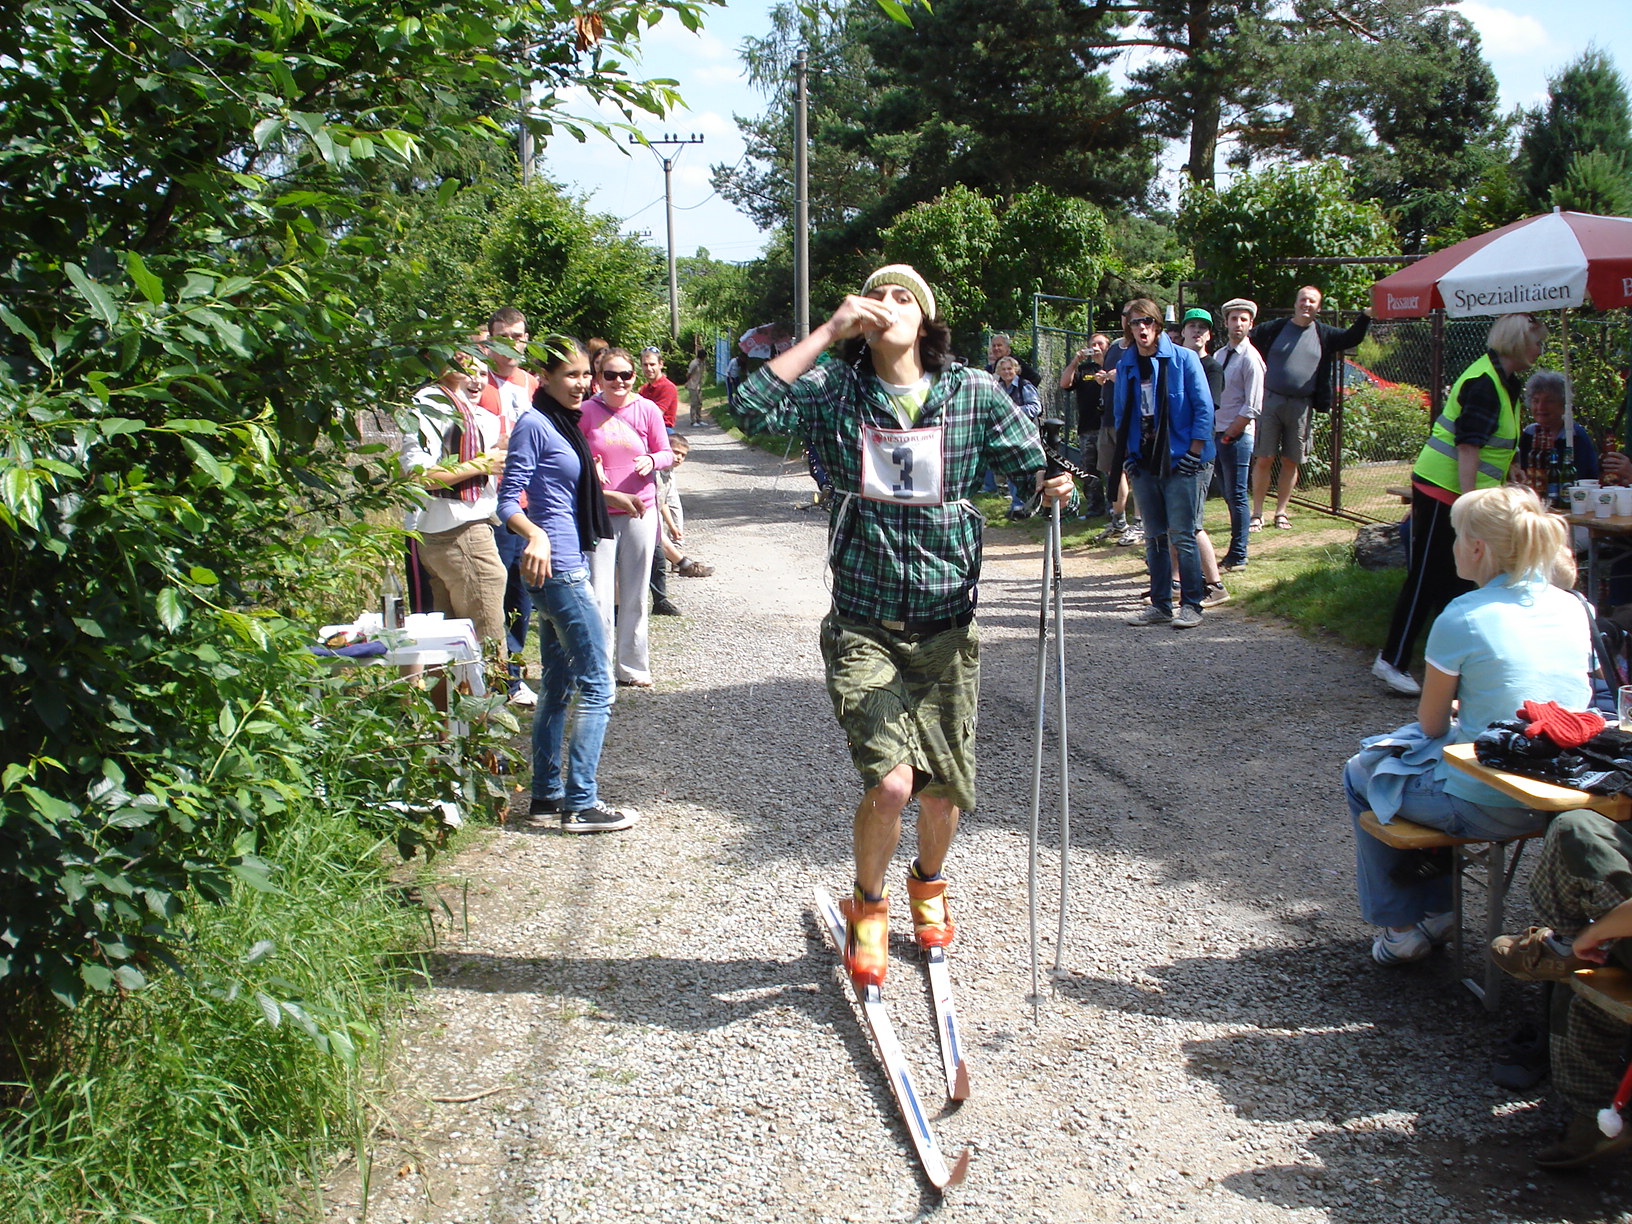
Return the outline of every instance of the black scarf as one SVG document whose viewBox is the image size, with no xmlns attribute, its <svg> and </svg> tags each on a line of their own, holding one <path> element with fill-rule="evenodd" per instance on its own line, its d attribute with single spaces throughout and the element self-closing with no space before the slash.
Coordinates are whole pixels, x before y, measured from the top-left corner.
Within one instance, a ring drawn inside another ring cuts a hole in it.
<svg viewBox="0 0 1632 1224">
<path fill-rule="evenodd" d="M 613 530 L 594 460 L 580 426 L 581 410 L 565 408 L 540 386 L 533 396 L 533 407 L 551 423 L 572 448 L 580 460 L 581 472 L 575 492 L 574 516 L 581 548 L 586 554 L 593 551 L 600 540 L 612 538 Z"/>
</svg>

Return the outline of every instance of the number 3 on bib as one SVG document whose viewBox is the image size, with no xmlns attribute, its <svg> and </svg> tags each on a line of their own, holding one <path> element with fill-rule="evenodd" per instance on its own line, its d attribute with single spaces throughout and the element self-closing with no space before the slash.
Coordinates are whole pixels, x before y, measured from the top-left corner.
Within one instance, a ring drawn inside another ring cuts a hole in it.
<svg viewBox="0 0 1632 1224">
<path fill-rule="evenodd" d="M 941 505 L 944 501 L 944 481 L 943 429 L 939 427 L 903 430 L 863 426 L 860 435 L 862 482 L 862 495 L 867 499 L 890 503 L 926 506 Z"/>
</svg>

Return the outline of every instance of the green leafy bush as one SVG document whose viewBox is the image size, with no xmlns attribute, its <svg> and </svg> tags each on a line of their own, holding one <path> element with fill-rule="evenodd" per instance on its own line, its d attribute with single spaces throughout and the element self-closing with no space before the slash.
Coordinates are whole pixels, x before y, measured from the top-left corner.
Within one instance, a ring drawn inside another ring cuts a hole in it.
<svg viewBox="0 0 1632 1224">
<path fill-rule="evenodd" d="M 425 177 L 438 165 L 480 164 L 468 151 L 508 144 L 498 119 L 524 104 L 534 134 L 585 129 L 565 114 L 555 92 L 573 89 L 623 110 L 659 110 L 676 99 L 667 85 L 627 79 L 616 63 L 664 9 L 695 29 L 700 8 L 684 0 L 604 6 L 576 40 L 570 5 L 486 0 L 404 16 L 401 7 L 365 0 L 338 13 L 304 0 L 260 6 L 232 0 L 204 9 L 139 0 L 109 10 L 85 0 L 25 7 L 0 28 L 0 59 L 29 68 L 0 74 L 0 188 L 8 207 L 0 238 L 0 584 L 8 611 L 0 636 L 0 983 L 47 989 L 63 1003 L 139 988 L 169 951 L 191 896 L 225 900 L 235 887 L 278 887 L 277 845 L 293 813 L 325 803 L 306 639 L 314 623 L 347 618 L 400 548 L 400 535 L 367 524 L 390 521 L 404 496 L 392 456 L 358 446 L 357 413 L 393 411 L 461 333 L 445 302 L 423 302 L 385 331 L 372 304 L 392 300 L 394 255 L 416 242 L 408 199 L 448 204 L 458 184 Z M 414 719 L 384 726 L 360 768 L 391 760 L 400 773 L 374 799 L 404 798 L 404 808 L 367 807 L 375 826 L 407 852 L 423 838 L 424 802 L 452 786 L 440 748 Z M 323 714 L 330 732 L 360 715 L 344 709 Z"/>
</svg>

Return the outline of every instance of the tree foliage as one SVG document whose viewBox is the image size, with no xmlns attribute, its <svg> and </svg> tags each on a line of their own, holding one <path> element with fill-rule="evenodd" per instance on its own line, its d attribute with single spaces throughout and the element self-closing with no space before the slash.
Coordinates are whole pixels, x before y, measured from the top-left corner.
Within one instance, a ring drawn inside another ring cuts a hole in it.
<svg viewBox="0 0 1632 1224">
<path fill-rule="evenodd" d="M 1523 188 L 1533 211 L 1544 211 L 1552 205 L 1552 188 L 1563 183 L 1577 157 L 1595 152 L 1605 156 L 1577 173 L 1577 190 L 1582 174 L 1601 176 L 1611 164 L 1620 168 L 1623 176 L 1632 168 L 1632 111 L 1625 82 L 1606 53 L 1595 47 L 1591 47 L 1550 81 L 1546 105 L 1531 110 L 1525 117 L 1518 158 Z"/>
<path fill-rule="evenodd" d="M 1332 307 L 1362 307 L 1376 270 L 1362 265 L 1322 267 L 1282 266 L 1278 261 L 1290 258 L 1329 256 L 1379 256 L 1399 254 L 1396 236 L 1376 204 L 1353 201 L 1348 173 L 1339 163 L 1328 162 L 1305 167 L 1273 167 L 1257 174 L 1240 176 L 1223 192 L 1198 184 L 1187 191 L 1179 218 L 1179 233 L 1194 249 L 1202 275 L 1212 280 L 1212 296 L 1220 301 L 1239 295 L 1256 299 L 1262 307 L 1278 303 L 1290 304 L 1298 287 L 1311 281 L 1321 286 Z"/>
<path fill-rule="evenodd" d="M 970 347 L 986 327 L 1011 327 L 1031 317 L 1033 294 L 1040 292 L 1075 297 L 1092 297 L 1098 290 L 1110 253 L 1105 220 L 1099 209 L 1085 201 L 1059 196 L 1045 187 L 1031 188 L 1006 205 L 956 185 L 931 201 L 913 206 L 895 218 L 883 234 L 884 260 L 912 263 L 935 288 L 939 309 L 961 343 Z"/>
<path fill-rule="evenodd" d="M 993 200 L 1009 200 L 1034 185 L 1116 209 L 1143 202 L 1153 179 L 1155 144 L 1102 68 L 1109 54 L 1090 45 L 1106 19 L 1062 0 L 1023 0 L 1000 11 L 971 0 L 949 0 L 913 14 L 911 27 L 885 19 L 872 0 L 849 0 L 831 7 L 777 7 L 769 33 L 744 49 L 751 80 L 771 97 L 763 119 L 738 119 L 749 153 L 740 167 L 715 166 L 714 185 L 764 228 L 791 223 L 793 181 L 791 64 L 800 46 L 810 49 L 810 210 L 813 301 L 853 286 L 876 260 L 880 232 L 900 214 L 958 185 Z"/>
<path fill-rule="evenodd" d="M 1138 15 L 1136 22 L 1112 34 L 1118 45 L 1155 47 L 1158 54 L 1132 75 L 1136 91 L 1158 114 L 1163 135 L 1188 139 L 1187 177 L 1211 185 L 1221 149 L 1232 165 L 1245 169 L 1264 159 L 1352 156 L 1397 144 L 1417 113 L 1425 116 L 1437 139 L 1478 141 L 1494 121 L 1494 79 L 1479 53 L 1477 36 L 1462 16 L 1444 13 L 1433 0 L 1357 0 L 1340 6 L 1316 1 L 1277 5 L 1266 0 L 1134 0 L 1119 11 Z M 1445 112 L 1443 125 L 1434 122 L 1432 103 Z M 1433 150 L 1431 141 L 1417 156 Z"/>
<path fill-rule="evenodd" d="M 620 234 L 616 217 L 592 214 L 556 184 L 538 180 L 504 192 L 495 202 L 472 279 L 478 303 L 513 303 L 539 324 L 581 336 L 597 335 L 631 341 L 666 335 L 666 269 L 658 252 L 638 239 Z"/>
<path fill-rule="evenodd" d="M 1621 162 L 1603 149 L 1594 149 L 1572 157 L 1562 179 L 1549 190 L 1549 200 L 1553 206 L 1563 209 L 1610 216 L 1632 216 L 1632 177 Z"/>
<path fill-rule="evenodd" d="M 432 154 L 456 154 L 520 121 L 542 133 L 585 129 L 563 109 L 568 89 L 618 109 L 660 109 L 674 99 L 667 86 L 628 79 L 617 59 L 663 8 L 695 25 L 697 5 L 660 0 L 599 10 L 600 45 L 580 47 L 578 12 L 567 4 L 483 0 L 414 9 L 362 0 L 333 8 L 301 0 L 181 6 L 150 0 L 24 4 L 0 30 L 0 183 L 9 218 L 0 240 L 0 540 L 7 623 L 0 630 L 0 909 L 0 978 L 47 984 L 60 999 L 140 985 L 191 894 L 219 896 L 231 886 L 274 887 L 279 821 L 302 802 L 324 802 L 323 782 L 311 769 L 314 729 L 304 637 L 337 604 L 356 605 L 342 580 L 395 545 L 359 524 L 359 513 L 397 503 L 401 487 L 387 456 L 353 453 L 356 410 L 395 402 L 426 373 L 414 354 L 458 334 L 436 305 L 392 336 L 374 313 L 403 212 L 382 205 L 405 191 L 440 190 L 424 178 Z M 379 746 L 378 760 L 402 762 L 392 797 L 423 798 L 450 783 L 430 762 L 434 748 L 405 723 L 400 742 Z M 412 821 L 376 807 L 408 851 L 422 832 Z"/>
</svg>

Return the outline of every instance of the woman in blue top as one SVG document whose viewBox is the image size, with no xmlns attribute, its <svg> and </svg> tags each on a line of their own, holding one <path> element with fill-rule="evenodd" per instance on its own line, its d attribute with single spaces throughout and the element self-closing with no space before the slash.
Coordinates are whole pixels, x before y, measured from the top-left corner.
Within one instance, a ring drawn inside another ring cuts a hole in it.
<svg viewBox="0 0 1632 1224">
<path fill-rule="evenodd" d="M 1466 838 L 1501 839 L 1540 829 L 1546 818 L 1445 763 L 1440 751 L 1445 745 L 1469 742 L 1493 722 L 1514 718 L 1524 700 L 1556 701 L 1567 709 L 1584 710 L 1590 702 L 1591 638 L 1585 607 L 1569 590 L 1576 571 L 1564 521 L 1546 512 L 1531 489 L 1510 485 L 1465 492 L 1451 507 L 1456 572 L 1478 588 L 1451 601 L 1430 628 L 1417 722 L 1367 744 L 1345 767 L 1344 783 L 1356 835 L 1359 901 L 1363 919 L 1383 928 L 1373 940 L 1372 957 L 1385 966 L 1416 960 L 1452 934 L 1450 877 L 1402 882 L 1391 877 L 1405 856 L 1361 830 L 1358 814 L 1370 808 L 1385 822 L 1395 815 Z"/>
<path fill-rule="evenodd" d="M 579 426 L 580 408 L 592 382 L 588 359 L 581 345 L 567 336 L 550 336 L 541 343 L 549 354 L 532 405 L 514 424 L 500 488 L 498 514 L 510 529 L 527 541 L 518 566 L 540 612 L 541 689 L 534 715 L 531 818 L 560 814 L 563 831 L 578 833 L 623 829 L 635 824 L 635 814 L 606 806 L 598 797 L 596 775 L 614 692 L 602 620 L 589 580 L 588 557 L 600 540 L 612 537 L 608 501 L 630 514 L 644 509 L 636 499 L 600 487 L 592 457 Z M 576 707 L 569 731 L 567 715 L 575 695 Z"/>
</svg>

